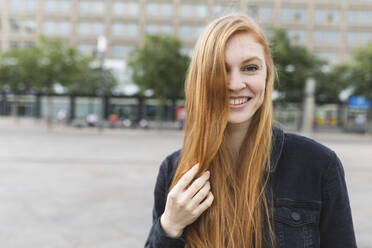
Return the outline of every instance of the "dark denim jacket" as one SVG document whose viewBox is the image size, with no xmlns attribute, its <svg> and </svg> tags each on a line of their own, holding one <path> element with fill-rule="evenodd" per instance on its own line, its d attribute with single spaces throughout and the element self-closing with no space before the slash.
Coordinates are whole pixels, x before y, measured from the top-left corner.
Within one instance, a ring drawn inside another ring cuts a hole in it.
<svg viewBox="0 0 372 248">
<path fill-rule="evenodd" d="M 311 139 L 294 134 L 284 133 L 280 128 L 273 128 L 273 145 L 271 159 L 272 172 L 270 180 L 274 201 L 274 225 L 277 248 L 355 248 L 356 244 L 347 190 L 344 177 L 344 172 L 341 162 L 333 151 Z M 180 151 L 177 151 L 166 158 L 161 165 L 154 190 L 155 200 L 153 211 L 153 225 L 145 245 L 148 248 L 183 248 L 185 244 L 185 233 L 179 238 L 170 238 L 165 235 L 158 221 L 165 208 L 168 189 L 176 169 Z"/>
</svg>

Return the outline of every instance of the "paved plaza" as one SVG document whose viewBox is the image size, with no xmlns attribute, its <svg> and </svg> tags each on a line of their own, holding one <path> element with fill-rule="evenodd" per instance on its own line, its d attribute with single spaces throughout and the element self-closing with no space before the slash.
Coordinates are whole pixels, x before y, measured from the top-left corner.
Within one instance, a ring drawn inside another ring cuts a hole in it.
<svg viewBox="0 0 372 248">
<path fill-rule="evenodd" d="M 182 131 L 141 130 L 106 130 L 102 133 L 93 128 L 81 129 L 59 126 L 49 129 L 42 123 L 31 120 L 21 120 L 16 122 L 12 119 L 0 119 L 0 247 L 16 248 L 142 248 L 151 226 L 151 213 L 153 202 L 153 188 L 160 163 L 165 156 L 180 147 L 182 143 Z M 372 135 L 367 135 L 328 133 L 313 134 L 311 137 L 336 151 L 344 165 L 359 248 L 372 247 Z"/>
</svg>

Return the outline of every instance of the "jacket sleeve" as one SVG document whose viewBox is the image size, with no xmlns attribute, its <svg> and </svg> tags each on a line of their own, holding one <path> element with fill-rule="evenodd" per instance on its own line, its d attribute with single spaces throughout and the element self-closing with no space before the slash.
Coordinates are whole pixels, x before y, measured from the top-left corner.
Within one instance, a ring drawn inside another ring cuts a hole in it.
<svg viewBox="0 0 372 248">
<path fill-rule="evenodd" d="M 160 224 L 160 217 L 164 211 L 166 202 L 168 189 L 169 187 L 168 182 L 170 175 L 168 168 L 169 168 L 171 161 L 169 157 L 164 160 L 160 167 L 155 186 L 154 195 L 154 205 L 152 213 L 153 217 L 153 224 L 150 231 L 149 235 L 145 244 L 145 248 L 184 248 L 185 244 L 185 238 L 184 234 L 178 238 L 173 238 L 167 237 L 162 228 Z"/>
<path fill-rule="evenodd" d="M 344 170 L 340 161 L 334 152 L 331 153 L 331 161 L 324 175 L 323 181 L 321 218 L 320 223 L 320 242 L 322 248 L 326 248 L 330 247 L 335 248 L 357 248 L 356 243 L 348 194 L 345 179 Z"/>
</svg>

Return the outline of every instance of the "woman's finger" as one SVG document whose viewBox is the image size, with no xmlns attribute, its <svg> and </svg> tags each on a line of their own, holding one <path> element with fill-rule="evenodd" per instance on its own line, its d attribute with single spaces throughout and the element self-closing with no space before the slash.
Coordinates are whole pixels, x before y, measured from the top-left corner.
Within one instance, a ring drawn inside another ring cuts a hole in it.
<svg viewBox="0 0 372 248">
<path fill-rule="evenodd" d="M 195 194 L 195 195 L 190 202 L 190 204 L 194 207 L 199 206 L 199 205 L 208 195 L 210 191 L 210 183 L 211 182 L 207 181 L 200 191 Z"/>
<path fill-rule="evenodd" d="M 199 168 L 199 163 L 198 163 L 195 165 L 183 175 L 176 185 L 175 185 L 171 191 L 176 194 L 183 192 L 187 185 L 188 186 L 194 178 Z"/>
<path fill-rule="evenodd" d="M 207 197 L 194 211 L 194 212 L 196 216 L 200 216 L 203 212 L 211 206 L 214 199 L 214 197 L 212 193 L 213 192 L 209 192 L 209 193 Z"/>
<path fill-rule="evenodd" d="M 185 192 L 185 197 L 190 199 L 204 186 L 206 182 L 209 178 L 210 177 L 210 173 L 209 171 L 205 171 L 203 175 L 198 178 L 189 186 Z"/>
</svg>

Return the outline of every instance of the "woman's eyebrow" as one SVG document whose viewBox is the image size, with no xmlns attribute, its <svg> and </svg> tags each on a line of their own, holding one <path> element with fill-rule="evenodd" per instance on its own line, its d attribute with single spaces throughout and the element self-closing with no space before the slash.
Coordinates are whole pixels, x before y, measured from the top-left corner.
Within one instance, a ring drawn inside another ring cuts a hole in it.
<svg viewBox="0 0 372 248">
<path fill-rule="evenodd" d="M 241 64 L 245 64 L 250 62 L 254 60 L 257 60 L 260 64 L 261 65 L 263 64 L 262 59 L 257 56 L 253 56 L 251 57 L 250 57 L 242 61 Z M 229 64 L 225 62 L 225 67 L 228 68 L 231 66 Z"/>
<path fill-rule="evenodd" d="M 240 64 L 243 64 L 251 62 L 253 60 L 258 60 L 262 65 L 262 59 L 256 56 L 252 56 L 254 57 L 250 57 L 248 58 L 241 62 L 243 63 Z"/>
</svg>

